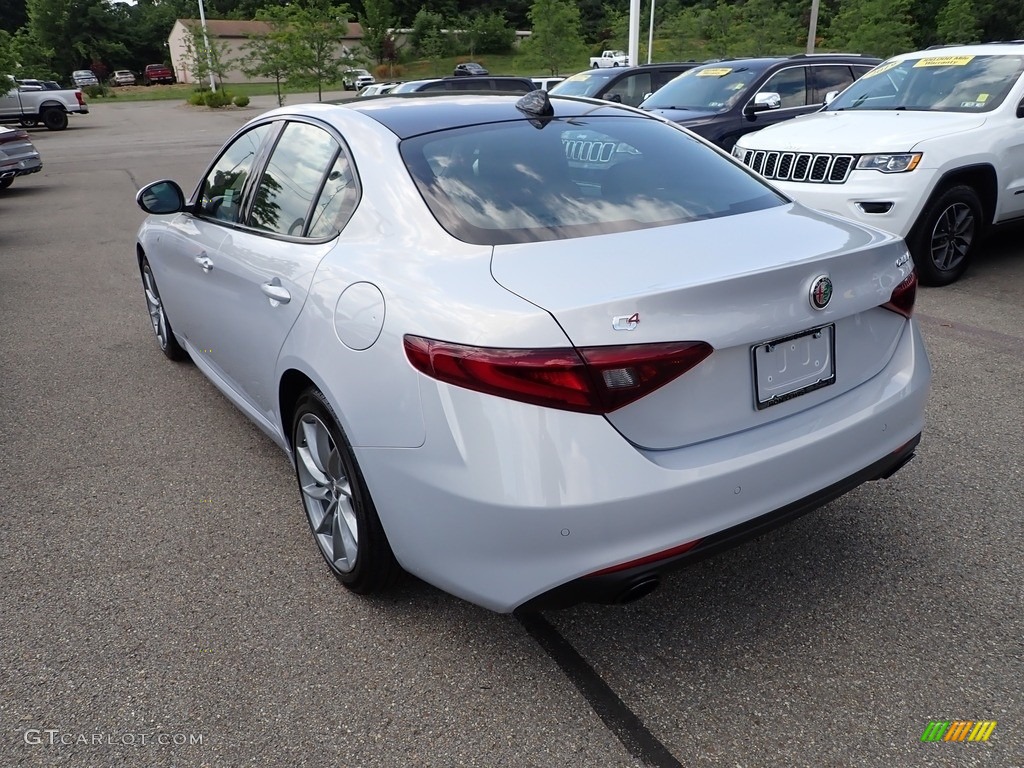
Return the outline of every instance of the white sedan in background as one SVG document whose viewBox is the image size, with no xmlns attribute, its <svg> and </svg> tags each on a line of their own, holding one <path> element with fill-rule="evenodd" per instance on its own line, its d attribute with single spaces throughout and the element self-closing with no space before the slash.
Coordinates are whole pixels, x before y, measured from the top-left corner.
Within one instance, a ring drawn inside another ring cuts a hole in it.
<svg viewBox="0 0 1024 768">
<path fill-rule="evenodd" d="M 161 348 L 173 360 L 186 356 L 290 456 L 313 538 L 330 569 L 352 592 L 383 590 L 404 570 L 456 595 L 500 612 L 593 600 L 624 603 L 652 591 L 666 572 L 811 510 L 864 482 L 888 477 L 911 458 L 921 434 L 931 369 L 912 312 L 917 278 L 902 240 L 798 205 L 701 140 L 662 120 L 606 102 L 550 97 L 538 90 L 524 97 L 475 95 L 376 99 L 281 108 L 252 120 L 228 141 L 188 199 L 173 181 L 156 182 L 140 190 L 138 202 L 151 215 L 140 229 L 136 254 L 152 326 Z"/>
</svg>

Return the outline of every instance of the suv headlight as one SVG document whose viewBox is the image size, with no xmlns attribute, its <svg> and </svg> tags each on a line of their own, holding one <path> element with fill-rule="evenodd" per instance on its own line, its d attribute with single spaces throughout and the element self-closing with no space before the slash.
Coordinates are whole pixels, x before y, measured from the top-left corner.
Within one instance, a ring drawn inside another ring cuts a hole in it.
<svg viewBox="0 0 1024 768">
<path fill-rule="evenodd" d="M 863 170 L 875 170 L 885 173 L 898 173 L 911 171 L 915 169 L 921 160 L 923 155 L 919 153 L 884 154 L 861 155 L 855 168 Z"/>
</svg>

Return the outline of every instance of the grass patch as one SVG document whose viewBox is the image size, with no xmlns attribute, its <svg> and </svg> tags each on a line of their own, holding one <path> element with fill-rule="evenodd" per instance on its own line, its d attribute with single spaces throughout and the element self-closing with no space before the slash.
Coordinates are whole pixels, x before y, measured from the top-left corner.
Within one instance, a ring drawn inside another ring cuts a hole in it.
<svg viewBox="0 0 1024 768">
<path fill-rule="evenodd" d="M 393 80 L 412 80 L 448 76 L 452 75 L 455 64 L 471 60 L 478 61 L 494 75 L 544 76 L 549 74 L 534 66 L 527 65 L 521 56 L 513 54 L 500 55 L 482 54 L 472 58 L 465 55 L 441 58 L 436 60 L 423 60 L 402 63 L 396 67 L 396 74 L 392 74 L 386 65 L 371 67 L 378 81 Z M 173 84 L 175 85 L 127 86 L 109 89 L 118 101 L 188 100 L 196 92 L 195 84 Z M 224 87 L 234 96 L 260 96 L 276 94 L 276 85 L 272 83 L 225 83 Z M 292 86 L 282 85 L 282 92 L 287 94 L 316 92 L 316 85 Z M 587 60 L 582 60 L 579 65 L 559 74 L 566 75 L 587 69 Z M 343 83 L 324 84 L 323 91 L 344 91 Z"/>
</svg>

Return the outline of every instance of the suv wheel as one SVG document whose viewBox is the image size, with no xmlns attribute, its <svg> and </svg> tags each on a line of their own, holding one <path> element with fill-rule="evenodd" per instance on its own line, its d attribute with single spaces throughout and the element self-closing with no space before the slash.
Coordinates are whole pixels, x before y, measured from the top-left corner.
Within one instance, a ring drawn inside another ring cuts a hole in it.
<svg viewBox="0 0 1024 768">
<path fill-rule="evenodd" d="M 955 185 L 946 189 L 932 200 L 921 214 L 908 240 L 911 252 L 923 283 L 927 285 L 939 286 L 951 283 L 960 278 L 967 268 L 982 231 L 982 207 L 980 199 L 972 187 L 965 185 Z"/>
</svg>

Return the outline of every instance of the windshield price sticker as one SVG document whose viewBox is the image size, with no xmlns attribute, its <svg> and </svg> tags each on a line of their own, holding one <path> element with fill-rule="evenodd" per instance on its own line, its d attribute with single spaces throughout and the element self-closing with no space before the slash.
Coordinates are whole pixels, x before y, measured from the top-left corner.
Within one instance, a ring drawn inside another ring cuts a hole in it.
<svg viewBox="0 0 1024 768">
<path fill-rule="evenodd" d="M 732 72 L 732 68 L 722 67 L 715 68 L 709 68 L 698 71 L 696 74 L 701 77 L 719 77 L 727 75 Z"/>
<path fill-rule="evenodd" d="M 878 65 L 878 66 L 862 76 L 862 79 L 866 79 L 885 72 L 896 67 L 902 63 L 902 60 L 894 60 Z"/>
<path fill-rule="evenodd" d="M 962 56 L 933 57 L 920 59 L 914 63 L 914 68 L 925 67 L 954 66 L 964 66 L 974 59 L 974 55 L 966 55 Z"/>
</svg>

